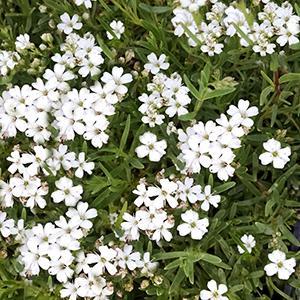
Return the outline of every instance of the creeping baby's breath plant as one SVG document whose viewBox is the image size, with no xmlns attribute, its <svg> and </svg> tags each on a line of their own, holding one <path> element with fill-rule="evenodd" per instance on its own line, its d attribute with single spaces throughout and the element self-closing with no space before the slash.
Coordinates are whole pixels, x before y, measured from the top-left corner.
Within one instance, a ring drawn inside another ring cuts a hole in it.
<svg viewBox="0 0 300 300">
<path fill-rule="evenodd" d="M 199 299 L 203 300 L 300 299 L 300 164 L 300 4 L 296 1 L 246 0 L 242 1 L 188 0 L 0 0 L 0 299 L 52 300 L 154 299 L 164 300 Z"/>
</svg>

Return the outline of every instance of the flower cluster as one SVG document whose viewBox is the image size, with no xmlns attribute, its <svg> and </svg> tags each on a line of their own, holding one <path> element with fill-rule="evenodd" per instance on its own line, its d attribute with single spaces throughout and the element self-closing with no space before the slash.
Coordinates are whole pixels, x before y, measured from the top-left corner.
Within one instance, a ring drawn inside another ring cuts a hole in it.
<svg viewBox="0 0 300 300">
<path fill-rule="evenodd" d="M 231 104 L 227 111 L 228 117 L 223 113 L 215 122 L 210 120 L 205 123 L 200 121 L 191 127 L 187 127 L 186 131 L 179 129 L 178 131 L 179 147 L 181 151 L 179 159 L 185 163 L 184 171 L 191 173 L 199 173 L 202 167 L 207 168 L 212 173 L 216 173 L 220 180 L 226 180 L 234 175 L 234 167 L 231 165 L 235 157 L 234 150 L 241 147 L 241 138 L 248 133 L 254 123 L 251 117 L 258 115 L 258 110 L 256 106 L 250 107 L 250 101 L 240 99 L 237 107 Z"/>
<path fill-rule="evenodd" d="M 143 93 L 138 99 L 143 103 L 139 108 L 139 110 L 143 115 L 142 122 L 152 127 L 163 124 L 165 119 L 165 113 L 171 118 L 176 115 L 180 116 L 188 113 L 186 106 L 192 101 L 188 94 L 190 90 L 184 85 L 183 85 L 181 76 L 177 73 L 173 73 L 170 77 L 160 72 L 160 69 L 165 70 L 169 68 L 169 64 L 165 62 L 165 56 L 161 55 L 158 59 L 155 54 L 151 53 L 148 57 L 149 63 L 145 64 L 145 69 L 156 75 L 152 79 L 151 83 L 147 84 L 147 89 L 150 94 Z"/>
<path fill-rule="evenodd" d="M 209 11 L 205 15 L 206 21 L 202 21 L 198 24 L 195 20 L 199 19 L 197 16 L 202 14 L 201 7 L 206 5 L 206 1 L 202 1 L 180 0 L 180 6 L 175 8 L 173 12 L 175 16 L 173 17 L 172 22 L 175 29 L 174 33 L 178 36 L 187 35 L 189 44 L 194 47 L 200 44 L 201 51 L 211 56 L 222 53 L 224 47 L 224 43 L 234 36 L 238 36 L 243 47 L 251 47 L 253 51 L 263 56 L 274 53 L 277 46 L 283 47 L 288 44 L 290 46 L 299 42 L 298 36 L 300 32 L 300 17 L 294 14 L 292 5 L 286 1 L 279 6 L 275 2 L 269 1 L 263 1 L 263 5 L 262 10 L 256 15 L 247 8 L 244 9 L 235 2 L 233 2 L 228 6 L 220 1 L 210 1 L 214 3 Z"/>
<path fill-rule="evenodd" d="M 75 271 L 76 275 L 74 282 L 69 281 L 65 283 L 61 293 L 61 298 L 69 297 L 69 299 L 75 299 L 78 297 L 93 299 L 109 299 L 106 297 L 113 294 L 114 289 L 111 283 L 106 281 L 105 274 L 113 276 L 126 276 L 126 273 L 139 269 L 141 276 L 152 276 L 158 264 L 150 260 L 150 252 L 145 252 L 142 257 L 140 252 L 134 252 L 132 246 L 126 243 L 123 248 L 115 247 L 110 247 L 106 245 L 101 245 L 97 247 L 98 253 L 89 253 L 85 254 L 83 251 L 79 251 L 75 259 L 76 263 Z"/>
<path fill-rule="evenodd" d="M 80 152 L 77 159 L 75 152 L 68 152 L 68 147 L 65 145 L 61 145 L 56 149 L 47 149 L 41 146 L 33 146 L 34 153 L 22 153 L 17 145 L 7 160 L 12 163 L 7 170 L 11 175 L 8 183 L 0 179 L 0 202 L 2 207 L 12 207 L 14 203 L 14 199 L 18 199 L 24 206 L 32 209 L 36 206 L 43 209 L 47 204 L 45 197 L 48 193 L 48 183 L 41 180 L 43 175 L 57 174 L 61 168 L 66 171 L 75 170 L 74 175 L 79 178 L 83 177 L 84 172 L 91 174 L 94 167 L 94 163 L 85 161 L 85 152 Z M 65 200 L 67 206 L 74 206 L 80 198 L 73 199 L 71 191 L 72 180 L 62 176 L 56 183 L 57 187 L 63 189 L 64 195 L 59 195 L 57 191 L 51 194 L 55 203 Z M 80 189 L 82 194 L 82 187 Z"/>
<path fill-rule="evenodd" d="M 102 84 L 96 80 L 90 88 L 84 87 L 80 89 L 71 88 L 68 82 L 76 78 L 74 72 L 78 71 L 79 76 L 86 77 L 89 73 L 92 77 L 100 72 L 99 66 L 104 60 L 101 55 L 102 50 L 99 46 L 95 46 L 95 38 L 89 33 L 82 38 L 76 34 L 68 35 L 65 42 L 60 46 L 64 54 L 56 53 L 51 59 L 55 62 L 54 68 L 45 70 L 43 77 L 45 81 L 39 78 L 31 85 L 15 86 L 3 92 L 0 102 L 0 135 L 4 138 L 15 137 L 18 131 L 33 139 L 37 143 L 43 143 L 49 141 L 51 137 L 62 140 L 73 140 L 76 134 L 83 136 L 86 140 L 90 141 L 94 147 L 100 147 L 108 141 L 108 136 L 105 132 L 109 124 L 107 117 L 115 113 L 114 105 L 122 100 L 127 91 L 126 84 L 132 81 L 132 74 L 123 74 L 123 68 L 114 67 L 111 74 L 106 71 L 101 78 Z M 58 136 L 51 134 L 50 126 L 57 130 Z"/>
<path fill-rule="evenodd" d="M 166 178 L 159 179 L 159 186 L 153 185 L 149 185 L 144 178 L 133 192 L 137 197 L 134 202 L 137 209 L 134 215 L 125 212 L 123 216 L 124 222 L 120 225 L 124 232 L 122 239 L 129 240 L 138 240 L 140 236 L 140 231 L 144 232 L 150 239 L 159 243 L 163 239 L 168 242 L 172 240 L 173 236 L 171 230 L 175 224 L 175 219 L 173 213 L 176 209 L 185 208 L 192 206 L 196 208 L 200 207 L 203 211 L 208 212 L 210 205 L 218 207 L 221 197 L 212 193 L 210 184 L 203 188 L 199 185 L 195 184 L 193 178 L 187 177 L 182 181 L 178 179 L 171 180 Z M 207 231 L 209 222 L 207 217 L 200 219 L 198 212 L 190 209 L 181 214 L 182 224 L 178 225 L 177 229 L 180 236 L 184 236 L 191 234 L 192 239 L 196 239 L 200 240 Z"/>
</svg>

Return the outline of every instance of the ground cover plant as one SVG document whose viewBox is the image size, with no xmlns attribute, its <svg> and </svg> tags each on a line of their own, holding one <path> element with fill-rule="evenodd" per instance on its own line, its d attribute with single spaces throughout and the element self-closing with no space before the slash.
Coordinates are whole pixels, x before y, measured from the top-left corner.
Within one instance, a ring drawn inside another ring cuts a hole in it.
<svg viewBox="0 0 300 300">
<path fill-rule="evenodd" d="M 0 0 L 0 292 L 0 299 L 162 299 L 242 300 L 259 299 L 299 299 L 300 295 L 299 155 L 300 143 L 300 5 L 295 1 L 144 0 Z"/>
</svg>

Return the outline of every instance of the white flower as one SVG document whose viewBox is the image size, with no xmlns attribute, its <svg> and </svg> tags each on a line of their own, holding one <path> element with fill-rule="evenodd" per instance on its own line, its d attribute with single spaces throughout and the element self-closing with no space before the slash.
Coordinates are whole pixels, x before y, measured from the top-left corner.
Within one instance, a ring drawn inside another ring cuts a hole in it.
<svg viewBox="0 0 300 300">
<path fill-rule="evenodd" d="M 159 246 L 159 241 L 163 238 L 168 242 L 170 242 L 173 236 L 169 229 L 174 227 L 175 223 L 174 220 L 168 218 L 154 231 L 152 236 L 151 239 L 151 240 L 155 240 Z"/>
<path fill-rule="evenodd" d="M 9 157 L 6 159 L 12 163 L 7 170 L 12 174 L 16 173 L 17 171 L 21 174 L 25 172 L 25 168 L 23 163 L 22 160 L 19 150 L 12 151 Z"/>
<path fill-rule="evenodd" d="M 149 252 L 145 252 L 141 261 L 141 265 L 139 266 L 141 269 L 141 273 L 149 277 L 153 277 L 152 276 L 154 272 L 157 268 L 158 266 L 158 262 L 152 262 L 150 257 L 150 253 Z"/>
<path fill-rule="evenodd" d="M 30 41 L 30 36 L 26 33 L 27 34 L 22 34 L 17 37 L 15 43 L 16 49 L 19 53 L 22 50 L 27 49 L 32 47 L 33 45 Z"/>
<path fill-rule="evenodd" d="M 169 107 L 166 109 L 166 113 L 169 117 L 173 117 L 176 113 L 179 116 L 183 115 L 188 113 L 188 110 L 184 107 L 187 105 L 192 101 L 188 95 L 179 95 L 181 94 L 177 95 L 176 94 L 175 98 L 171 98 L 168 103 L 167 106 Z"/>
<path fill-rule="evenodd" d="M 219 54 L 221 53 L 224 46 L 223 44 L 215 42 L 216 41 L 211 40 L 207 40 L 206 43 L 208 44 L 201 46 L 201 51 L 208 54 L 210 56 L 214 56 L 215 54 Z"/>
<path fill-rule="evenodd" d="M 131 240 L 138 240 L 140 236 L 138 224 L 140 219 L 138 215 L 136 216 L 131 216 L 129 213 L 125 212 L 123 216 L 123 220 L 126 222 L 122 222 L 121 225 L 122 230 L 126 231 L 125 232 L 125 235 Z"/>
<path fill-rule="evenodd" d="M 133 190 L 133 192 L 136 196 L 137 195 L 139 196 L 135 199 L 134 204 L 139 207 L 143 204 L 145 204 L 147 207 L 149 203 L 149 201 L 151 201 L 149 197 L 147 188 L 145 184 L 143 183 L 139 184 L 138 184 L 135 190 Z"/>
<path fill-rule="evenodd" d="M 90 1 L 96 1 L 94 0 L 74 0 L 75 4 L 78 6 L 79 6 L 83 4 L 84 4 L 87 9 L 92 7 L 92 2 Z"/>
<path fill-rule="evenodd" d="M 76 279 L 74 283 L 68 282 L 67 282 L 63 285 L 63 289 L 60 290 L 60 294 L 61 298 L 67 298 L 67 296 L 69 300 L 76 300 L 78 296 L 78 295 L 77 291 L 80 286 L 78 282 L 78 279 L 76 282 Z"/>
<path fill-rule="evenodd" d="M 264 42 L 260 42 L 258 45 L 254 45 L 253 47 L 253 51 L 257 53 L 260 53 L 261 56 L 267 56 L 265 55 L 274 53 L 276 46 L 276 45 L 267 41 L 262 41 Z"/>
<path fill-rule="evenodd" d="M 78 165 L 76 164 L 75 168 L 77 168 L 75 172 L 75 176 L 79 178 L 82 178 L 84 174 L 84 172 L 88 173 L 90 175 L 92 174 L 92 170 L 93 170 L 95 165 L 94 162 L 86 162 L 85 158 L 85 154 L 84 152 L 80 152 L 78 156 Z"/>
<path fill-rule="evenodd" d="M 113 67 L 112 72 L 111 74 L 107 72 L 105 72 L 101 78 L 101 79 L 107 86 L 107 88 L 111 93 L 114 92 L 124 95 L 127 93 L 128 89 L 124 84 L 130 83 L 133 79 L 131 74 L 127 73 L 123 75 L 124 69 L 121 67 Z"/>
<path fill-rule="evenodd" d="M 87 230 L 92 228 L 93 224 L 89 219 L 92 219 L 96 217 L 97 216 L 97 212 L 95 208 L 88 209 L 88 203 L 84 202 L 78 202 L 77 207 L 77 209 L 70 207 L 72 208 L 69 208 L 66 214 L 70 219 L 74 218 L 75 217 L 79 218 L 81 222 L 79 224 L 80 227 L 85 229 Z"/>
<path fill-rule="evenodd" d="M 159 69 L 166 70 L 169 68 L 170 64 L 166 62 L 165 61 L 166 57 L 165 54 L 161 54 L 158 59 L 155 53 L 152 52 L 152 53 L 147 56 L 148 62 L 144 66 L 145 69 L 155 75 L 156 74 L 161 70 Z"/>
<path fill-rule="evenodd" d="M 40 267 L 41 268 L 45 270 L 48 270 L 50 263 L 49 259 L 46 256 L 46 254 L 41 254 L 39 251 L 38 239 L 21 247 L 21 260 L 24 264 L 25 269 L 30 270 L 31 275 L 38 275 L 40 271 Z"/>
<path fill-rule="evenodd" d="M 6 212 L 0 212 L 0 231 L 3 237 L 6 238 L 11 235 L 17 234 L 18 232 L 17 228 L 15 228 L 15 223 L 13 219 L 6 219 L 7 215 Z"/>
<path fill-rule="evenodd" d="M 192 210 L 189 210 L 182 214 L 181 213 L 181 218 L 185 223 L 179 225 L 177 228 L 178 231 L 181 236 L 187 236 L 185 235 L 191 234 L 191 239 L 201 240 L 205 233 L 208 232 L 207 228 L 209 224 L 208 218 L 199 219 L 199 217 L 198 213 Z"/>
<path fill-rule="evenodd" d="M 71 19 L 70 16 L 69 17 L 68 13 L 64 13 L 64 14 L 60 16 L 62 23 L 59 23 L 57 26 L 58 29 L 68 35 L 74 30 L 78 30 L 82 28 L 82 23 L 77 21 L 79 21 L 79 17 L 76 13 Z"/>
<path fill-rule="evenodd" d="M 222 295 L 226 293 L 228 290 L 227 286 L 224 284 L 220 284 L 218 285 L 215 280 L 210 280 L 207 284 L 207 286 L 209 290 L 202 290 L 200 293 L 200 299 L 203 300 L 228 300 L 228 297 Z"/>
<path fill-rule="evenodd" d="M 155 162 L 156 162 L 160 161 L 161 157 L 166 154 L 165 149 L 167 148 L 167 144 L 165 140 L 157 141 L 157 137 L 154 133 L 146 132 L 138 138 L 143 145 L 138 146 L 135 150 L 136 153 L 139 158 L 143 158 L 147 156 L 149 156 L 149 160 Z"/>
<path fill-rule="evenodd" d="M 114 20 L 110 23 L 110 26 L 113 32 L 117 38 L 118 39 L 120 39 L 122 34 L 124 33 L 125 29 L 123 22 Z M 106 33 L 108 38 L 111 40 L 115 37 L 111 34 L 111 33 L 107 31 Z"/>
<path fill-rule="evenodd" d="M 259 157 L 260 160 L 263 165 L 267 165 L 271 163 L 272 163 L 274 168 L 279 169 L 283 169 L 286 163 L 290 160 L 289 156 L 291 155 L 291 150 L 289 146 L 282 148 L 280 142 L 272 138 L 272 139 L 267 140 L 269 141 L 262 143 L 264 148 L 267 152 L 262 153 Z"/>
<path fill-rule="evenodd" d="M 65 205 L 68 206 L 75 206 L 77 202 L 81 199 L 81 194 L 83 193 L 83 189 L 81 185 L 73 186 L 73 184 L 72 180 L 66 177 L 62 177 L 57 182 L 56 180 L 55 185 L 59 190 L 53 192 L 51 195 L 52 198 L 55 203 L 59 203 L 63 201 L 65 201 Z"/>
<path fill-rule="evenodd" d="M 231 105 L 227 111 L 227 113 L 233 117 L 235 119 L 237 119 L 240 124 L 248 128 L 252 127 L 254 123 L 251 117 L 258 115 L 258 108 L 254 106 L 249 108 L 250 102 L 247 100 L 240 99 L 238 103 L 238 107 Z"/>
<path fill-rule="evenodd" d="M 59 258 L 59 259 L 51 261 L 51 266 L 48 271 L 50 275 L 56 275 L 57 280 L 60 282 L 65 283 L 73 276 L 74 270 L 70 267 L 74 259 L 74 258 L 70 252 L 64 252 L 66 253 Z"/>
<path fill-rule="evenodd" d="M 126 267 L 131 271 L 137 268 L 137 267 L 140 263 L 140 253 L 138 252 L 132 252 L 133 250 L 133 246 L 131 245 L 125 244 L 123 249 L 118 248 L 116 249 L 117 253 L 117 258 L 118 266 L 122 268 L 122 269 L 126 269 Z"/>
<path fill-rule="evenodd" d="M 69 235 L 72 239 L 77 240 L 78 240 L 83 237 L 83 233 L 79 226 L 82 222 L 82 221 L 79 216 L 73 216 L 67 223 L 67 221 L 64 216 L 60 216 L 59 220 L 55 221 L 56 226 L 57 224 L 58 230 L 58 235 L 61 236 L 67 236 Z"/>
<path fill-rule="evenodd" d="M 8 207 L 12 207 L 14 203 L 12 189 L 12 185 L 1 180 L 0 181 L 0 202 L 1 206 L 5 208 Z"/>
<path fill-rule="evenodd" d="M 59 64 L 55 64 L 54 68 L 53 70 L 47 69 L 46 69 L 44 74 L 43 76 L 46 80 L 53 81 L 52 84 L 56 86 L 58 90 L 64 91 L 68 91 L 70 87 L 69 88 L 69 84 L 65 81 L 69 81 L 75 78 L 74 74 L 70 70 L 66 70 L 66 66 Z"/>
<path fill-rule="evenodd" d="M 242 241 L 244 246 L 248 252 L 249 253 L 253 252 L 252 251 L 252 248 L 254 248 L 256 244 L 256 242 L 253 236 L 252 235 L 248 235 L 244 234 L 241 238 L 241 242 Z M 238 250 L 240 254 L 243 254 L 245 251 L 242 247 L 238 245 Z"/>
<path fill-rule="evenodd" d="M 213 156 L 213 157 L 211 165 L 209 169 L 211 173 L 217 173 L 218 178 L 221 180 L 227 181 L 229 177 L 232 177 L 234 173 L 234 169 L 230 164 L 232 163 L 235 156 L 231 149 L 229 148 L 225 148 L 220 154 L 219 152 L 219 157 L 217 152 L 215 156 Z"/>
<path fill-rule="evenodd" d="M 135 215 L 139 218 L 139 222 L 138 225 L 139 229 L 146 231 L 152 231 L 158 229 L 156 228 L 160 228 L 164 221 L 167 217 L 167 215 L 165 211 L 158 209 L 157 209 L 153 206 L 149 206 L 148 210 L 142 209 L 137 211 Z"/>
<path fill-rule="evenodd" d="M 107 246 L 99 246 L 98 251 L 99 249 L 100 255 L 96 254 L 89 253 L 87 256 L 87 262 L 90 264 L 95 264 L 92 268 L 92 272 L 93 270 L 94 274 L 101 275 L 103 275 L 105 268 L 110 275 L 114 275 L 117 273 L 117 269 L 113 263 L 115 259 L 117 254 L 116 250 L 112 249 Z"/>
<path fill-rule="evenodd" d="M 288 280 L 291 275 L 291 274 L 295 272 L 294 267 L 295 269 L 296 263 L 296 262 L 295 258 L 286 259 L 286 254 L 283 252 L 279 250 L 274 250 L 272 253 L 268 254 L 268 257 L 271 262 L 271 263 L 265 266 L 264 269 L 266 273 L 268 276 L 272 276 L 276 274 L 278 274 L 278 278 L 284 280 Z"/>
<path fill-rule="evenodd" d="M 297 44 L 299 41 L 299 39 L 297 37 L 300 31 L 300 26 L 298 23 L 295 27 L 293 23 L 294 22 L 288 22 L 286 27 L 282 26 L 280 27 L 279 36 L 276 41 L 281 47 L 285 46 L 288 42 L 289 45 Z"/>
<path fill-rule="evenodd" d="M 161 188 L 156 187 L 152 187 L 148 189 L 148 196 L 151 197 L 156 197 L 152 202 L 152 206 L 159 209 L 159 208 L 163 208 L 166 202 L 173 208 L 177 207 L 178 205 L 177 197 L 175 195 L 176 190 L 177 191 L 178 187 L 177 183 L 173 182 L 168 179 L 160 179 L 159 184 L 160 182 Z"/>
<path fill-rule="evenodd" d="M 199 201 L 203 201 L 201 205 L 201 209 L 205 210 L 203 211 L 208 211 L 210 206 L 211 205 L 215 207 L 215 208 L 219 206 L 218 205 L 221 199 L 221 196 L 217 195 L 213 195 L 211 191 L 211 187 L 210 185 L 206 185 L 204 189 L 204 193 L 201 193 L 199 196 Z"/>
<path fill-rule="evenodd" d="M 199 185 L 193 185 L 194 181 L 194 179 L 192 178 L 186 177 L 184 181 L 184 183 L 180 181 L 177 181 L 179 191 L 179 197 L 181 200 L 186 202 L 187 200 L 192 204 L 197 202 L 198 201 L 201 194 L 201 186 Z"/>
</svg>

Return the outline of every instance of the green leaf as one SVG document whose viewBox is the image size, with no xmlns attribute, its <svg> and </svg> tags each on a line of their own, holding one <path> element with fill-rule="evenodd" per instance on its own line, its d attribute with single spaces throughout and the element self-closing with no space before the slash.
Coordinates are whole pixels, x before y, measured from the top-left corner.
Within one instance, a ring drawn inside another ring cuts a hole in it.
<svg viewBox="0 0 300 300">
<path fill-rule="evenodd" d="M 184 81 L 186 85 L 192 94 L 197 100 L 202 101 L 202 99 L 201 94 L 191 82 L 185 73 L 183 77 L 184 79 Z"/>
<path fill-rule="evenodd" d="M 201 72 L 201 74 L 200 79 L 203 86 L 203 87 L 207 87 L 207 85 L 208 85 L 211 72 L 211 65 L 208 61 L 205 66 Z"/>
<path fill-rule="evenodd" d="M 274 93 L 274 88 L 271 86 L 266 86 L 268 87 L 264 88 L 260 95 L 260 106 L 262 106 L 266 104 L 268 100 L 267 98 L 273 91 Z"/>
<path fill-rule="evenodd" d="M 221 193 L 230 189 L 236 185 L 236 182 L 227 182 L 227 183 L 220 185 L 216 187 L 214 187 L 214 191 L 219 194 L 220 193 Z"/>
<path fill-rule="evenodd" d="M 171 262 L 164 267 L 164 270 L 169 270 L 179 267 L 182 263 L 183 262 L 182 258 L 179 258 Z"/>
<path fill-rule="evenodd" d="M 264 276 L 265 276 L 265 272 L 262 270 L 258 271 L 255 271 L 249 274 L 248 276 L 251 278 L 260 278 Z"/>
<path fill-rule="evenodd" d="M 300 279 L 296 279 L 292 281 L 288 284 L 291 286 L 297 289 L 300 289 Z"/>
<path fill-rule="evenodd" d="M 240 284 L 236 285 L 232 287 L 230 287 L 230 292 L 233 292 L 234 293 L 239 291 L 243 289 L 244 289 L 244 285 L 243 284 Z"/>
<path fill-rule="evenodd" d="M 139 6 L 141 9 L 147 12 L 156 14 L 160 14 L 168 12 L 172 10 L 172 8 L 168 6 L 152 6 L 144 3 L 140 3 Z"/>
<path fill-rule="evenodd" d="M 114 61 L 115 57 L 115 56 L 108 47 L 107 47 L 105 42 L 101 39 L 100 35 L 96 35 L 96 39 L 99 45 L 103 51 L 103 53 L 110 59 L 108 60 Z"/>
<path fill-rule="evenodd" d="M 191 284 L 194 284 L 194 265 L 193 261 L 188 258 L 185 261 L 184 259 L 183 268 L 184 272 L 186 276 L 189 280 Z"/>
<path fill-rule="evenodd" d="M 279 82 L 280 84 L 292 81 L 299 81 L 300 83 L 300 73 L 288 73 L 290 74 L 285 74 L 280 77 Z"/>
<path fill-rule="evenodd" d="M 272 79 L 269 77 L 268 76 L 265 72 L 261 70 L 261 74 L 263 77 L 269 84 L 271 86 L 274 88 L 275 86 Z"/>
<path fill-rule="evenodd" d="M 130 122 L 131 118 L 130 113 L 127 117 L 124 131 L 123 132 L 120 143 L 119 151 L 122 152 L 126 144 L 130 128 Z"/>
<path fill-rule="evenodd" d="M 292 298 L 286 294 L 274 285 L 274 284 L 271 277 L 267 277 L 267 280 L 269 284 L 274 290 L 274 291 L 282 297 L 284 297 L 281 299 L 292 300 L 294 299 Z"/>
<path fill-rule="evenodd" d="M 282 225 L 279 225 L 279 228 L 283 235 L 283 238 L 285 238 L 289 240 L 292 244 L 298 247 L 300 247 L 300 242 L 294 235 L 294 233 L 293 235 L 284 224 L 280 224 Z"/>
<path fill-rule="evenodd" d="M 184 251 L 173 251 L 175 252 L 159 253 L 155 254 L 154 257 L 155 260 L 160 260 L 176 258 L 181 257 L 186 257 L 188 254 L 188 252 Z"/>
<path fill-rule="evenodd" d="M 203 255 L 201 259 L 202 260 L 214 265 L 218 264 L 222 262 L 222 259 L 217 256 L 211 254 L 203 253 Z"/>
<path fill-rule="evenodd" d="M 133 166 L 134 168 L 139 169 L 144 169 L 144 165 L 136 158 L 130 157 L 128 159 L 129 164 Z"/>
<path fill-rule="evenodd" d="M 123 216 L 124 214 L 127 210 L 128 205 L 127 201 L 125 202 L 124 203 L 120 212 L 115 223 L 115 227 L 118 228 L 120 228 L 121 224 L 123 220 Z"/>
<path fill-rule="evenodd" d="M 203 100 L 206 100 L 215 98 L 223 96 L 231 93 L 235 91 L 237 89 L 233 87 L 227 87 L 225 88 L 218 89 L 212 90 L 207 90 L 205 93 L 203 97 Z"/>
<path fill-rule="evenodd" d="M 178 289 L 179 289 L 181 283 L 185 278 L 185 274 L 183 270 L 181 269 L 183 268 L 179 268 L 170 287 L 169 292 L 170 294 L 174 292 Z"/>
</svg>

